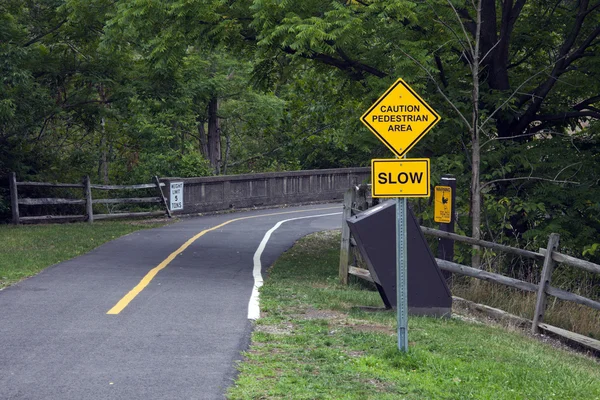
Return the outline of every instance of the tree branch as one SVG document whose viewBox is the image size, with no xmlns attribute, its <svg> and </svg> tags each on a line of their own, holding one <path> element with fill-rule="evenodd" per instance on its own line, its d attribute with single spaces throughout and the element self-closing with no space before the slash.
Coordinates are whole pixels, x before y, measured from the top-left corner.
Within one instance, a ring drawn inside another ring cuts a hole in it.
<svg viewBox="0 0 600 400">
<path fill-rule="evenodd" d="M 465 46 L 464 41 L 460 39 L 459 35 L 446 23 L 438 17 L 438 19 L 434 21 L 438 22 L 450 30 L 450 31 L 456 38 L 456 39 L 462 48 L 464 53 L 468 53 L 469 49 Z M 465 57 L 465 58 L 467 62 L 471 67 L 471 64 L 470 57 Z"/>
<path fill-rule="evenodd" d="M 501 40 L 498 40 L 486 53 L 481 59 L 479 62 L 479 65 L 483 65 L 482 64 L 490 53 L 501 43 Z"/>
<path fill-rule="evenodd" d="M 434 57 L 439 73 L 440 79 L 444 87 L 447 88 L 449 83 L 446 77 L 443 65 L 441 58 L 437 55 L 434 56 Z"/>
<path fill-rule="evenodd" d="M 488 143 L 499 140 L 510 140 L 520 138 L 529 137 L 533 136 L 537 134 L 537 132 L 535 133 L 530 133 L 505 137 L 495 137 L 488 140 L 481 145 L 482 148 L 488 144 Z"/>
<path fill-rule="evenodd" d="M 530 180 L 545 181 L 560 184 L 572 184 L 579 185 L 580 182 L 571 181 L 563 180 L 565 181 L 547 178 L 537 177 L 515 177 L 513 178 L 505 178 L 493 180 L 488 182 L 482 183 L 481 189 L 492 184 L 502 182 L 510 182 L 520 180 Z"/>
<path fill-rule="evenodd" d="M 49 31 L 41 34 L 35 37 L 24 44 L 23 43 L 22 47 L 27 47 L 37 42 L 42 39 L 46 36 L 53 33 L 54 32 L 61 28 L 61 27 L 69 20 L 66 19 L 62 20 L 62 21 Z"/>
<path fill-rule="evenodd" d="M 476 23 L 466 9 L 462 8 L 458 8 L 456 9 L 459 15 L 467 21 L 464 24 L 466 28 L 472 36 L 475 36 L 476 32 Z"/>
<path fill-rule="evenodd" d="M 600 26 L 598 26 L 584 41 L 575 52 L 574 52 L 567 58 L 565 62 L 567 66 L 577 59 L 582 57 L 586 54 L 585 50 L 590 47 L 593 42 L 600 34 Z"/>
<path fill-rule="evenodd" d="M 447 2 L 453 10 L 462 29 L 470 49 L 472 57 L 475 54 L 474 51 L 471 41 L 467 33 L 467 31 L 465 25 L 462 21 L 459 13 L 450 0 L 447 0 Z"/>
<path fill-rule="evenodd" d="M 343 50 L 339 46 L 335 46 L 336 51 L 344 61 L 345 61 L 352 67 L 364 71 L 380 78 L 385 78 L 388 74 L 381 71 L 375 68 L 357 61 L 350 59 Z"/>
<path fill-rule="evenodd" d="M 547 69 L 554 65 L 552 64 L 538 72 L 527 79 L 521 83 L 505 101 L 491 113 L 485 121 L 480 125 L 480 129 L 484 129 L 483 128 L 491 118 L 507 104 L 519 91 L 524 85 L 534 78 L 543 73 L 546 69 Z"/>
<path fill-rule="evenodd" d="M 599 3 L 589 9 L 585 14 L 586 16 L 588 15 L 597 9 L 600 8 L 600 1 Z"/>
<path fill-rule="evenodd" d="M 583 111 L 563 112 L 565 113 L 555 114 L 541 115 L 536 117 L 535 120 L 543 122 L 556 121 L 573 119 L 577 119 L 585 117 L 590 117 L 596 119 L 600 119 L 600 113 L 590 110 L 581 110 Z"/>
<path fill-rule="evenodd" d="M 579 162 L 566 166 L 563 168 L 555 175 L 554 180 L 556 180 L 561 173 L 567 169 L 576 165 L 578 165 L 582 164 L 582 162 Z"/>
<path fill-rule="evenodd" d="M 436 80 L 426 68 L 413 57 L 408 54 L 404 50 L 400 49 L 403 54 L 410 59 L 426 73 L 431 81 L 434 83 L 438 91 L 456 112 L 465 123 L 469 130 L 471 129 L 471 125 L 466 118 L 454 104 L 447 96 L 443 91 Z"/>
<path fill-rule="evenodd" d="M 319 61 L 325 64 L 333 66 L 343 71 L 347 71 L 354 80 L 363 80 L 364 76 L 361 72 L 366 72 L 378 77 L 383 78 L 387 76 L 388 74 L 375 68 L 359 62 L 348 59 L 339 59 L 326 54 L 313 52 L 309 54 L 302 54 L 293 49 L 288 46 L 281 48 L 286 54 L 297 55 L 301 57 L 314 60 Z M 336 49 L 339 55 L 340 50 Z"/>
<path fill-rule="evenodd" d="M 595 96 L 589 98 L 589 99 L 581 101 L 573 106 L 574 111 L 575 110 L 582 110 L 586 108 L 588 108 L 593 104 L 597 102 L 600 102 L 600 94 Z"/>
<path fill-rule="evenodd" d="M 92 100 L 71 104 L 64 104 L 60 107 L 65 108 L 73 108 L 89 104 L 109 104 L 117 100 L 113 99 L 107 100 L 109 99 L 105 100 Z"/>
<path fill-rule="evenodd" d="M 544 99 L 554 86 L 559 76 L 563 74 L 567 66 L 576 59 L 580 57 L 573 58 L 579 51 L 583 52 L 584 47 L 580 46 L 578 50 L 570 56 L 571 60 L 567 59 L 568 55 L 580 33 L 586 15 L 588 0 L 581 0 L 579 3 L 579 11 L 570 31 L 560 47 L 558 56 L 554 64 L 554 67 L 549 77 L 530 93 L 536 96 L 527 110 L 516 125 L 515 130 L 520 131 L 524 130 L 529 124 L 535 114 L 539 109 Z M 519 101 L 517 107 L 521 107 L 533 96 L 522 96 Z M 593 40 L 592 36 L 597 36 L 600 31 L 600 26 L 595 31 L 584 43 Z"/>
<path fill-rule="evenodd" d="M 536 48 L 525 54 L 520 60 L 510 64 L 507 67 L 507 69 L 510 69 L 516 67 L 520 65 L 526 61 L 534 55 L 539 49 Z"/>
</svg>

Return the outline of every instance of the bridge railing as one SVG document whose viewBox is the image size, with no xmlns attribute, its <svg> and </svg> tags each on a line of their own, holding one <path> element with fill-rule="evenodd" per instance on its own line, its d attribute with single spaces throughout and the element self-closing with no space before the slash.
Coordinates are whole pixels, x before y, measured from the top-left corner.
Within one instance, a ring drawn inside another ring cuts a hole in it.
<svg viewBox="0 0 600 400">
<path fill-rule="evenodd" d="M 145 213 L 131 213 L 93 214 L 92 204 L 152 203 L 163 204 L 167 213 L 178 215 L 191 215 L 224 210 L 259 207 L 293 205 L 341 200 L 347 187 L 362 183 L 370 178 L 370 167 L 348 168 L 295 171 L 187 178 L 161 178 L 159 182 L 139 185 L 95 185 L 89 183 L 89 178 L 82 183 L 17 182 L 15 173 L 11 174 L 10 180 L 13 217 L 14 223 L 49 221 L 80 221 L 107 218 L 144 216 L 164 214 L 163 212 Z M 85 214 L 75 215 L 20 216 L 19 206 L 45 206 L 47 205 L 80 205 L 85 207 Z M 75 198 L 19 198 L 19 187 L 35 187 L 82 189 Z M 92 199 L 91 190 L 126 190 L 149 189 L 157 187 L 157 197 L 124 198 L 116 199 Z M 171 201 L 171 183 L 183 183 L 183 191 L 179 184 L 177 194 L 184 198 Z M 179 203 L 183 206 L 175 210 L 170 210 L 169 204 Z"/>
<path fill-rule="evenodd" d="M 366 167 L 330 169 L 231 175 L 189 178 L 162 178 L 161 182 L 165 183 L 167 187 L 166 194 L 170 201 L 170 192 L 169 188 L 171 183 L 183 183 L 183 209 L 174 211 L 174 215 L 185 214 L 192 214 L 233 209 L 332 201 L 338 201 L 342 199 L 346 190 L 349 186 L 359 184 L 370 178 L 370 168 Z"/>
</svg>

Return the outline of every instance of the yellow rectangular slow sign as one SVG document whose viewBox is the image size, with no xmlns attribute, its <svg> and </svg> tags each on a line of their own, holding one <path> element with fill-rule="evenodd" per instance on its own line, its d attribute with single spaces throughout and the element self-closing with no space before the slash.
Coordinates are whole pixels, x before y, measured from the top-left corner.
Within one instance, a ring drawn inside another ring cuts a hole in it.
<svg viewBox="0 0 600 400">
<path fill-rule="evenodd" d="M 430 197 L 430 159 L 373 159 L 371 164 L 372 180 L 372 197 L 382 198 L 399 197 Z"/>
<path fill-rule="evenodd" d="M 452 207 L 452 188 L 448 186 L 435 186 L 434 193 L 434 222 L 441 223 L 451 223 L 452 217 L 451 213 Z"/>
</svg>

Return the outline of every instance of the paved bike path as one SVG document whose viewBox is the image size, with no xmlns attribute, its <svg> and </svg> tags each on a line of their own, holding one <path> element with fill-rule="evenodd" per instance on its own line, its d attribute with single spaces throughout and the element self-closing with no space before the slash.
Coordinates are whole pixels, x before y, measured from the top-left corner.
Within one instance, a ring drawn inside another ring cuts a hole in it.
<svg viewBox="0 0 600 400">
<path fill-rule="evenodd" d="M 187 219 L 169 226 L 136 232 L 105 244 L 87 254 L 51 267 L 37 275 L 0 292 L 0 399 L 62 399 L 221 399 L 235 377 L 235 362 L 248 344 L 252 323 L 248 319 L 248 304 L 253 288 L 253 256 L 265 234 L 280 220 L 340 212 L 340 205 L 315 205 L 302 207 L 244 212 Z M 311 232 L 339 228 L 342 216 L 336 215 L 292 220 L 283 224 L 272 234 L 261 257 L 263 272 L 299 238 Z M 108 311 L 139 283 L 146 274 L 198 233 L 236 218 L 259 217 L 234 221 L 204 234 L 178 255 L 117 315 L 106 315 Z"/>
</svg>

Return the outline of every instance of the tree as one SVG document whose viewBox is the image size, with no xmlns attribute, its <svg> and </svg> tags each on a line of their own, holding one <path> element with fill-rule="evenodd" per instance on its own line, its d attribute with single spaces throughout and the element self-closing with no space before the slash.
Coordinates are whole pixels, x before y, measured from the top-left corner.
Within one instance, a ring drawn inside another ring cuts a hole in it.
<svg viewBox="0 0 600 400">
<path fill-rule="evenodd" d="M 390 80 L 401 74 L 405 79 L 427 91 L 444 115 L 455 115 L 455 120 L 446 121 L 447 128 L 461 121 L 470 134 L 463 146 L 471 148 L 467 159 L 471 167 L 471 197 L 472 235 L 478 239 L 481 235 L 481 188 L 503 192 L 502 181 L 480 183 L 481 156 L 495 150 L 490 143 L 507 140 L 517 146 L 539 140 L 553 140 L 559 134 L 566 134 L 598 123 L 600 115 L 594 104 L 600 101 L 598 79 L 598 51 L 600 28 L 600 3 L 591 1 L 563 2 L 546 2 L 530 0 L 480 1 L 476 4 L 448 0 L 420 3 L 405 1 L 319 1 L 297 4 L 265 0 L 252 3 L 251 12 L 255 39 L 265 58 L 283 54 L 294 59 L 302 59 L 335 69 L 343 73 L 348 80 L 360 82 L 374 93 L 379 93 L 378 87 L 389 85 Z M 560 180 L 552 177 L 531 176 L 528 171 L 516 170 L 501 180 Z M 482 137 L 488 147 L 484 154 L 481 148 Z M 374 82 L 375 77 L 386 83 Z M 472 262 L 479 264 L 477 255 Z"/>
</svg>

